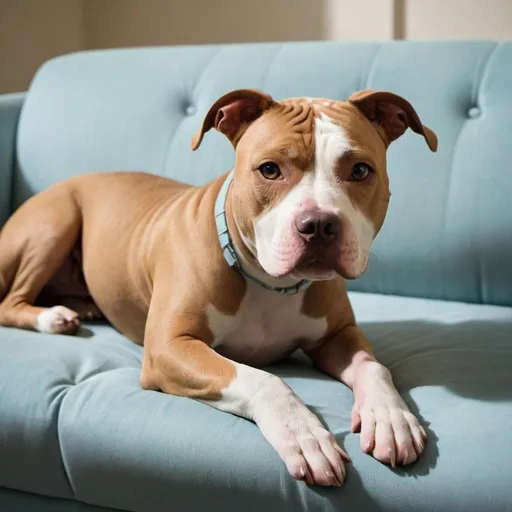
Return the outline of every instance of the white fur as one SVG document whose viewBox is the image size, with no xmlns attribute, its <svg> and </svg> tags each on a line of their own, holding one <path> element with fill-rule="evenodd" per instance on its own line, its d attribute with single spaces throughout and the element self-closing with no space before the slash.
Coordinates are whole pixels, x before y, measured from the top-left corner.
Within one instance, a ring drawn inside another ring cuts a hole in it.
<svg viewBox="0 0 512 512">
<path fill-rule="evenodd" d="M 239 263 L 244 271 L 259 281 L 264 283 L 268 286 L 276 288 L 291 287 L 296 285 L 302 278 L 297 278 L 292 275 L 283 277 L 278 279 L 271 276 L 260 267 L 248 262 L 243 252 L 239 251 L 235 245 L 234 248 Z M 252 254 L 257 258 L 257 249 L 255 243 L 241 231 L 235 217 L 235 225 L 242 241 Z"/>
<path fill-rule="evenodd" d="M 345 215 L 350 221 L 355 231 L 358 245 L 358 252 L 359 264 L 364 264 L 363 259 L 368 252 L 373 239 L 375 229 L 373 224 L 351 201 L 345 189 L 335 175 L 335 167 L 338 160 L 347 150 L 351 149 L 351 145 L 342 128 L 331 120 L 328 116 L 322 113 L 320 118 L 316 119 L 315 134 L 316 151 L 315 156 L 315 176 L 314 181 L 315 199 L 320 209 L 333 212 L 338 215 Z"/>
<path fill-rule="evenodd" d="M 214 401 L 202 401 L 220 410 L 241 416 L 255 421 L 264 436 L 282 459 L 293 477 L 328 486 L 341 485 L 346 477 L 340 449 L 332 435 L 325 429 L 317 418 L 281 379 L 264 371 L 244 364 L 261 365 L 276 361 L 303 345 L 310 348 L 321 339 L 327 330 L 326 318 L 311 318 L 301 314 L 304 293 L 287 296 L 282 296 L 248 280 L 246 292 L 235 316 L 225 315 L 210 304 L 207 309 L 208 324 L 214 336 L 213 346 L 219 354 L 232 360 L 236 370 L 236 377 L 222 392 L 221 398 Z"/>
<path fill-rule="evenodd" d="M 206 311 L 209 326 L 214 336 L 213 346 L 219 354 L 232 360 L 236 370 L 236 377 L 222 392 L 220 400 L 204 402 L 221 410 L 254 420 L 265 437 L 284 461 L 290 473 L 296 478 L 304 478 L 323 485 L 340 485 L 346 477 L 340 449 L 332 435 L 325 429 L 317 418 L 282 380 L 264 371 L 246 365 L 263 365 L 280 359 L 300 347 L 312 348 L 328 330 L 326 318 L 311 318 L 301 314 L 304 293 L 284 297 L 247 279 L 247 290 L 235 316 L 225 315 L 210 305 Z M 255 242 L 241 236 L 245 244 L 258 259 L 265 272 L 247 266 L 242 254 L 237 255 L 246 271 L 267 282 L 274 279 L 264 275 L 287 277 L 271 284 L 278 286 L 289 285 L 289 280 L 298 280 L 293 274 L 293 267 L 287 268 L 290 252 L 301 250 L 301 242 L 295 233 L 294 220 L 301 211 L 314 208 L 344 216 L 351 222 L 356 240 L 357 262 L 362 265 L 364 252 L 368 250 L 373 237 L 373 226 L 353 204 L 334 172 L 337 160 L 350 148 L 350 143 L 342 129 L 325 116 L 316 120 L 315 139 L 316 147 L 315 168 L 310 172 L 306 172 L 298 185 L 271 211 L 255 221 Z"/>
<path fill-rule="evenodd" d="M 371 363 L 362 366 L 357 377 L 357 384 L 354 388 L 355 398 L 355 411 L 362 421 L 360 441 L 362 450 L 366 452 L 371 451 L 377 459 L 394 466 L 398 464 L 405 465 L 414 462 L 424 449 L 426 434 L 416 418 L 410 411 L 393 384 L 390 372 L 380 364 Z"/>
<path fill-rule="evenodd" d="M 72 322 L 74 318 L 70 314 L 68 310 L 61 306 L 55 306 L 45 310 L 37 316 L 36 328 L 39 332 L 55 334 L 56 333 L 63 330 L 63 322 Z"/>
<path fill-rule="evenodd" d="M 203 402 L 213 406 L 217 409 L 250 419 L 254 419 L 253 400 L 261 390 L 268 386 L 275 388 L 277 384 L 275 381 L 280 379 L 273 379 L 271 374 L 262 370 L 234 362 L 236 370 L 236 377 L 222 392 L 222 399 L 213 401 L 207 400 L 200 400 Z"/>
<path fill-rule="evenodd" d="M 200 400 L 223 411 L 238 415 L 255 421 L 264 436 L 285 463 L 291 475 L 298 479 L 306 479 L 307 471 L 317 484 L 330 486 L 342 484 L 346 474 L 339 448 L 334 437 L 322 425 L 319 420 L 281 379 L 264 371 L 234 362 L 236 369 L 236 377 L 222 392 L 222 399 L 214 401 Z"/>
<path fill-rule="evenodd" d="M 355 267 L 361 271 L 365 264 L 374 233 L 374 225 L 351 201 L 342 183 L 335 174 L 336 164 L 340 157 L 351 148 L 350 142 L 342 128 L 323 113 L 316 120 L 315 129 L 315 165 L 313 171 L 305 173 L 302 179 L 274 209 L 255 220 L 254 225 L 256 246 L 259 262 L 267 273 L 274 276 L 283 275 L 291 271 L 293 258 L 289 255 L 294 251 L 299 250 L 299 242 L 295 233 L 294 220 L 300 212 L 314 207 L 347 218 L 352 225 L 355 235 L 354 243 L 345 250 L 354 251 Z"/>
<path fill-rule="evenodd" d="M 301 314 L 304 293 L 287 296 L 282 296 L 275 292 L 267 290 L 248 279 L 246 293 L 235 316 L 225 315 L 210 305 L 207 310 L 208 324 L 214 336 L 213 346 L 219 353 L 239 362 L 255 365 L 264 365 L 278 360 L 292 352 L 301 345 L 309 345 L 322 338 L 328 328 L 326 318 L 312 318 Z"/>
</svg>

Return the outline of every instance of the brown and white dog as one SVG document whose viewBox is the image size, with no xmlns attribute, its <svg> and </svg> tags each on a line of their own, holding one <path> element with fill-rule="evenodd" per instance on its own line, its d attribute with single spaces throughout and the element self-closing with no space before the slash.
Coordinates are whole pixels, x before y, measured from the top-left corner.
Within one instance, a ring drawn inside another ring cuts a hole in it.
<svg viewBox="0 0 512 512">
<path fill-rule="evenodd" d="M 198 188 L 144 173 L 115 173 L 89 174 L 68 179 L 27 200 L 11 217 L 0 233 L 0 325 L 57 333 L 74 334 L 81 319 L 103 314 L 121 333 L 145 347 L 141 379 L 142 388 L 189 397 L 254 421 L 285 463 L 293 478 L 327 486 L 339 486 L 344 482 L 346 453 L 322 424 L 282 380 L 256 367 L 275 361 L 301 347 L 319 369 L 352 388 L 356 399 L 351 418 L 353 431 L 361 430 L 361 448 L 386 464 L 409 464 L 423 453 L 427 434 L 394 388 L 390 372 L 375 360 L 370 344 L 356 325 L 343 280 L 358 278 L 366 269 L 370 247 L 384 220 L 390 196 L 386 166 L 386 148 L 408 128 L 422 135 L 433 152 L 437 146 L 436 135 L 422 124 L 412 106 L 403 98 L 385 91 L 360 91 L 345 101 L 299 98 L 277 101 L 257 90 L 236 90 L 221 97 L 212 106 L 191 145 L 196 150 L 208 129 L 215 128 L 227 136 L 237 151 L 234 171 Z"/>
</svg>

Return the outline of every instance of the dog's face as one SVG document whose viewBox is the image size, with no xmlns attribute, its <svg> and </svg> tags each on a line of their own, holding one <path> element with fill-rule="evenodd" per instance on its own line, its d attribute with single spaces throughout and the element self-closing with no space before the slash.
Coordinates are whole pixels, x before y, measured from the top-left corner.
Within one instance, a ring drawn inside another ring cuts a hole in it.
<svg viewBox="0 0 512 512">
<path fill-rule="evenodd" d="M 347 102 L 322 99 L 293 98 L 278 102 L 258 91 L 240 90 L 225 95 L 212 106 L 192 144 L 194 149 L 198 147 L 205 132 L 213 126 L 230 138 L 236 150 L 235 178 L 231 194 L 233 216 L 243 241 L 257 259 L 263 270 L 273 277 L 293 276 L 302 279 L 329 279 L 339 275 L 347 279 L 358 278 L 366 269 L 371 243 L 382 226 L 390 198 L 386 165 L 386 148 L 409 127 L 424 136 L 430 148 L 435 151 L 437 142 L 435 134 L 422 125 L 412 106 L 404 99 L 391 93 L 379 91 L 364 91 L 354 94 Z"/>
</svg>

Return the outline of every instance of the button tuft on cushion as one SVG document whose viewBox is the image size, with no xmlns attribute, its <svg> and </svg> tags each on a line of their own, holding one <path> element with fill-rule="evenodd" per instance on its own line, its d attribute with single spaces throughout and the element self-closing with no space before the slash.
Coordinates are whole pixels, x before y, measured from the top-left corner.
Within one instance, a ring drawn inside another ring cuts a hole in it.
<svg viewBox="0 0 512 512">
<path fill-rule="evenodd" d="M 185 114 L 188 116 L 192 116 L 196 114 L 196 109 L 194 105 L 187 105 L 185 109 Z"/>
<path fill-rule="evenodd" d="M 480 117 L 482 113 L 480 108 L 476 106 L 472 107 L 471 107 L 468 112 L 468 117 L 472 119 Z"/>
</svg>

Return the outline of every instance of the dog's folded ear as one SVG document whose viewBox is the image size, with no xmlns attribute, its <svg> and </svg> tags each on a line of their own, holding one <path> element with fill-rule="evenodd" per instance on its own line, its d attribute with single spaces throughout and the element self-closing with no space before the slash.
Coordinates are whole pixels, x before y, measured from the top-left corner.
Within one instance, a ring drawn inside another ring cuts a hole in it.
<svg viewBox="0 0 512 512">
<path fill-rule="evenodd" d="M 274 104 L 274 100 L 268 95 L 260 91 L 251 89 L 241 89 L 229 92 L 218 99 L 212 106 L 206 115 L 201 127 L 194 135 L 191 142 L 192 149 L 195 150 L 199 147 L 203 138 L 204 134 L 212 128 L 216 129 L 225 135 L 232 143 L 235 147 L 241 137 L 249 125 L 259 117 Z"/>
<path fill-rule="evenodd" d="M 407 100 L 400 96 L 387 91 L 373 90 L 363 90 L 353 94 L 348 100 L 348 102 L 358 107 L 363 114 L 373 123 L 383 138 L 387 147 L 393 141 L 400 137 L 408 128 L 419 134 L 423 135 L 428 146 L 434 153 L 437 149 L 438 143 L 436 134 L 427 127 L 422 124 L 418 115 L 413 107 Z"/>
</svg>

